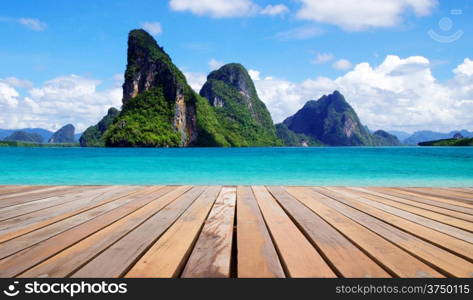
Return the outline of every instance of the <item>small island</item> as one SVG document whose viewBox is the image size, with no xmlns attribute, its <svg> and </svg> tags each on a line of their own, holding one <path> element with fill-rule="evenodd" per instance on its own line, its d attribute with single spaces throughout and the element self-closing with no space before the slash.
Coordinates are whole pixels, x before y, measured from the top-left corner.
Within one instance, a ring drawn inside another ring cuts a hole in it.
<svg viewBox="0 0 473 300">
<path fill-rule="evenodd" d="M 421 146 L 473 146 L 473 138 L 468 138 L 462 137 L 464 136 L 459 133 L 458 133 L 453 136 L 453 138 L 447 139 L 434 140 L 432 141 L 422 142 L 417 145 Z"/>
</svg>

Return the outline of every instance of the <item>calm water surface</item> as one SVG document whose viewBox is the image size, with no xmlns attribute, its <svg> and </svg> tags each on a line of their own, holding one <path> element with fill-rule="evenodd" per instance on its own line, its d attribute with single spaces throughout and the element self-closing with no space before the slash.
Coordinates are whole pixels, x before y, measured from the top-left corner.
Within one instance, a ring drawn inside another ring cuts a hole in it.
<svg viewBox="0 0 473 300">
<path fill-rule="evenodd" d="M 99 148 L 15 148 L 5 147 L 0 149 L 0 184 L 126 184 L 130 185 L 153 184 L 253 184 L 280 185 L 341 185 L 366 186 L 473 186 L 473 147 L 457 148 L 386 147 L 374 148 L 365 147 L 321 148 L 195 148 L 173 149 L 121 149 Z"/>
</svg>

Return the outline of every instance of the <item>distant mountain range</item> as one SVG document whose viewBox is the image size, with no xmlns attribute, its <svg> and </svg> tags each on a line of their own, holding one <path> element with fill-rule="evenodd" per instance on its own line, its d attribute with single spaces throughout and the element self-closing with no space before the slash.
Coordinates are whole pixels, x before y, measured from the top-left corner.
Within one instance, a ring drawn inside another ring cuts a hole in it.
<svg viewBox="0 0 473 300">
<path fill-rule="evenodd" d="M 21 129 L 0 129 L 0 141 L 3 140 L 15 141 L 28 142 L 42 143 L 50 141 L 53 136 L 55 132 L 40 128 L 23 128 Z M 73 142 L 78 142 L 82 134 L 83 133 L 73 133 Z M 67 139 L 69 142 L 70 138 Z"/>
<path fill-rule="evenodd" d="M 110 108 L 105 116 L 95 125 L 88 128 L 83 135 L 79 134 L 74 135 L 74 127 L 68 124 L 55 133 L 39 128 L 28 128 L 16 130 L 0 130 L 0 138 L 21 139 L 28 142 L 40 140 L 51 143 L 69 143 L 80 140 L 81 147 L 218 147 L 279 146 L 398 146 L 402 144 L 415 145 L 421 142 L 451 138 L 457 131 L 444 134 L 430 131 L 421 131 L 411 134 L 399 131 L 387 132 L 383 130 L 372 132 L 362 123 L 357 114 L 342 94 L 336 91 L 317 100 L 308 100 L 302 108 L 279 124 L 275 125 L 266 106 L 257 94 L 254 83 L 245 67 L 237 63 L 227 64 L 209 74 L 205 83 L 198 94 L 188 84 L 184 75 L 173 63 L 170 57 L 151 35 L 141 29 L 130 31 L 128 41 L 127 62 L 121 110 Z M 473 133 L 463 130 L 459 132 L 465 137 L 473 137 Z"/>
<path fill-rule="evenodd" d="M 415 132 L 412 134 L 400 131 L 390 131 L 391 134 L 396 135 L 403 144 L 408 145 L 418 145 L 419 143 L 437 140 L 449 139 L 454 137 L 455 134 L 460 133 L 463 137 L 468 138 L 473 138 L 473 132 L 467 131 L 469 130 L 461 130 L 451 131 L 447 133 L 436 132 L 427 130 L 419 131 Z"/>
</svg>

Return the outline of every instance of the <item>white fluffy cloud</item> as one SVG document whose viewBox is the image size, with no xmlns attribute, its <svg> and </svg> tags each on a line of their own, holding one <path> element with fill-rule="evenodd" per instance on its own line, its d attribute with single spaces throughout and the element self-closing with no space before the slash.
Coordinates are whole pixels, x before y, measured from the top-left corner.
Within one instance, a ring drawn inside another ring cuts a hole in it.
<svg viewBox="0 0 473 300">
<path fill-rule="evenodd" d="M 211 71 L 216 70 L 223 66 L 225 63 L 221 61 L 215 60 L 217 59 L 212 58 L 208 63 L 209 69 Z"/>
<path fill-rule="evenodd" d="M 204 84 L 206 81 L 207 77 L 205 74 L 197 72 L 184 72 L 184 74 L 187 80 L 187 82 L 195 92 L 199 93 L 201 88 Z"/>
<path fill-rule="evenodd" d="M 294 40 L 301 40 L 308 39 L 313 37 L 322 35 L 325 32 L 319 28 L 315 26 L 302 26 L 300 27 L 294 28 L 289 30 L 283 31 L 276 34 L 276 38 L 283 41 Z"/>
<path fill-rule="evenodd" d="M 19 93 L 11 86 L 6 83 L 0 81 L 0 107 L 4 113 L 6 109 L 11 108 L 15 108 L 18 104 L 18 99 Z"/>
<path fill-rule="evenodd" d="M 438 4 L 436 0 L 339 0 L 335 1 L 331 0 L 297 0 L 303 4 L 296 16 L 301 19 L 309 20 L 336 25 L 346 30 L 356 31 L 379 27 L 390 27 L 398 25 L 402 23 L 404 14 L 410 11 L 414 12 L 418 16 L 424 16 L 430 14 Z"/>
<path fill-rule="evenodd" d="M 454 68 L 454 73 L 458 76 L 466 77 L 470 77 L 473 76 L 473 60 L 466 58 L 462 64 L 460 65 L 455 69 Z"/>
<path fill-rule="evenodd" d="M 40 87 L 32 88 L 28 90 L 28 96 L 22 96 L 10 85 L 4 82 L 0 81 L 0 107 L 2 110 L 0 117 L 0 128 L 12 128 L 39 127 L 52 130 L 55 130 L 67 123 L 71 123 L 75 125 L 78 132 L 82 131 L 99 120 L 111 106 L 120 107 L 121 105 L 122 91 L 120 87 L 115 87 L 101 91 L 96 89 L 102 82 L 74 75 L 59 77 L 46 82 Z"/>
<path fill-rule="evenodd" d="M 170 0 L 169 4 L 171 9 L 175 11 L 188 11 L 194 14 L 202 16 L 208 16 L 216 18 L 241 17 L 255 14 L 260 8 L 250 0 L 234 0 L 230 1 L 226 0 Z"/>
<path fill-rule="evenodd" d="M 32 30 L 37 31 L 42 31 L 46 29 L 47 25 L 41 21 L 37 19 L 33 18 L 21 18 L 17 20 L 19 21 L 18 22 L 24 26 L 25 26 Z"/>
<path fill-rule="evenodd" d="M 31 88 L 33 85 L 32 81 L 20 79 L 15 77 L 8 77 L 4 79 L 0 79 L 0 82 L 3 82 L 13 87 L 24 88 Z"/>
<path fill-rule="evenodd" d="M 297 83 L 282 79 L 266 78 L 254 81 L 261 99 L 266 103 L 272 114 L 274 120 L 278 122 L 297 111 L 308 99 L 315 99 L 339 89 L 345 96 L 347 100 L 355 109 L 363 122 L 373 129 L 400 130 L 411 131 L 426 129 L 445 131 L 464 128 L 473 130 L 473 120 L 470 115 L 473 110 L 473 60 L 467 59 L 455 69 L 453 78 L 447 82 L 442 83 L 435 79 L 431 72 L 429 60 L 425 57 L 415 56 L 402 59 L 396 56 L 390 55 L 385 58 L 384 62 L 377 66 L 372 66 L 367 63 L 360 63 L 344 75 L 334 79 L 319 77 L 305 80 Z"/>
<path fill-rule="evenodd" d="M 260 14 L 265 15 L 274 16 L 279 15 L 283 15 L 289 12 L 289 10 L 285 5 L 281 4 L 276 4 L 278 5 L 268 5 L 260 11 Z"/>
<path fill-rule="evenodd" d="M 315 58 L 313 61 L 313 63 L 318 64 L 326 63 L 331 61 L 335 59 L 335 56 L 331 53 L 317 53 Z"/>
<path fill-rule="evenodd" d="M 23 25 L 23 26 L 35 31 L 43 31 L 47 28 L 47 24 L 35 18 L 18 18 L 4 17 L 0 17 L 0 22 L 4 22 L 15 23 Z"/>
<path fill-rule="evenodd" d="M 352 67 L 352 63 L 349 60 L 345 59 L 340 59 L 333 63 L 332 67 L 338 70 L 347 70 L 351 68 Z"/>
<path fill-rule="evenodd" d="M 260 80 L 260 72 L 256 70 L 250 69 L 249 68 L 248 72 L 253 81 L 257 80 Z"/>
<path fill-rule="evenodd" d="M 145 22 L 141 24 L 141 27 L 147 31 L 152 35 L 155 36 L 159 35 L 163 32 L 161 24 L 158 22 Z"/>
</svg>

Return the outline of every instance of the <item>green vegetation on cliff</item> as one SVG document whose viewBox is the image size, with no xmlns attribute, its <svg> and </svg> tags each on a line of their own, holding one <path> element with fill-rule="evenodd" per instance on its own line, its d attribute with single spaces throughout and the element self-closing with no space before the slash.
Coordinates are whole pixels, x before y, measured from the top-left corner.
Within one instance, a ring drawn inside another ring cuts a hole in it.
<svg viewBox="0 0 473 300">
<path fill-rule="evenodd" d="M 374 146 L 401 146 L 399 139 L 395 136 L 383 130 L 376 130 L 372 135 Z"/>
<path fill-rule="evenodd" d="M 292 116 L 288 118 L 282 123 L 287 128 L 279 127 L 281 132 L 286 132 L 286 136 L 291 135 L 286 131 L 288 130 L 296 134 L 302 134 L 312 138 L 316 141 L 329 146 L 396 146 L 400 145 L 399 140 L 394 136 L 380 129 L 371 135 L 367 127 L 362 124 L 355 111 L 340 92 L 335 91 L 331 94 L 322 96 L 318 101 L 312 100 L 308 101 L 303 107 Z M 297 142 L 297 136 L 292 136 L 288 143 Z"/>
<path fill-rule="evenodd" d="M 473 138 L 464 138 L 456 139 L 452 138 L 454 139 L 446 139 L 431 141 L 426 142 L 422 142 L 417 145 L 421 146 L 473 146 Z"/>
<path fill-rule="evenodd" d="M 276 130 L 278 138 L 282 140 L 283 144 L 286 146 L 294 147 L 307 146 L 312 147 L 319 146 L 323 146 L 323 144 L 317 141 L 313 138 L 302 134 L 298 134 L 288 129 L 286 125 L 281 123 L 276 125 Z"/>
<path fill-rule="evenodd" d="M 320 141 L 324 144 L 332 146 L 370 146 L 374 145 L 372 138 L 367 128 L 362 125 L 355 111 L 338 91 L 329 95 L 325 95 L 316 101 L 312 100 L 307 102 L 302 109 L 292 116 L 286 119 L 283 123 L 292 131 L 299 134 L 304 134 Z"/>
<path fill-rule="evenodd" d="M 210 74 L 200 93 L 203 97 L 207 98 L 215 112 L 218 121 L 222 128 L 222 133 L 230 145 L 236 147 L 259 146 L 278 146 L 283 144 L 277 137 L 275 128 L 271 116 L 264 103 L 259 99 L 252 80 L 247 71 L 242 65 L 233 63 L 224 66 Z"/>
<path fill-rule="evenodd" d="M 105 142 L 104 135 L 105 132 L 111 125 L 120 112 L 118 109 L 112 107 L 108 110 L 107 115 L 102 118 L 97 124 L 88 128 L 82 135 L 79 140 L 81 147 L 101 147 L 105 146 Z"/>
<path fill-rule="evenodd" d="M 165 100 L 162 87 L 158 86 L 142 93 L 126 102 L 123 106 L 122 111 L 115 121 L 106 132 L 104 136 L 107 146 L 132 147 L 178 147 L 180 143 L 180 134 L 172 127 L 172 119 L 174 115 L 175 103 Z"/>
<path fill-rule="evenodd" d="M 124 94 L 122 111 L 106 131 L 103 138 L 106 146 L 119 147 L 176 147 L 188 145 L 192 142 L 187 136 L 183 136 L 183 132 L 188 133 L 191 137 L 193 128 L 192 119 L 187 113 L 184 117 L 190 120 L 187 128 L 178 128 L 176 119 L 177 111 L 176 102 L 183 97 L 187 109 L 192 111 L 195 104 L 195 94 L 187 83 L 185 77 L 179 69 L 172 63 L 171 59 L 157 43 L 145 30 L 132 30 L 129 35 L 127 66 L 123 88 Z"/>
<path fill-rule="evenodd" d="M 196 146 L 205 147 L 228 147 L 232 146 L 231 142 L 227 139 L 228 135 L 227 131 L 222 127 L 218 120 L 217 115 L 213 108 L 210 105 L 206 99 L 196 94 L 196 111 L 198 134 L 199 132 L 197 141 Z"/>
<path fill-rule="evenodd" d="M 102 135 L 98 127 L 91 127 L 84 134 L 84 142 L 89 139 L 90 143 L 81 143 L 86 146 L 135 147 L 174 147 L 197 146 L 207 147 L 254 146 L 271 146 L 282 145 L 276 134 L 271 117 L 264 104 L 258 97 L 253 83 L 247 71 L 240 64 L 232 64 L 210 74 L 206 86 L 211 95 L 222 98 L 226 105 L 213 107 L 208 100 L 195 93 L 187 83 L 185 76 L 173 63 L 171 59 L 150 35 L 145 30 L 134 30 L 129 33 L 127 66 L 123 88 L 123 109 Z"/>
<path fill-rule="evenodd" d="M 159 46 L 154 38 L 143 29 L 137 29 L 130 31 L 128 42 L 127 66 L 125 74 L 125 81 L 132 81 L 137 74 L 142 71 L 143 65 L 159 62 L 165 64 L 168 69 L 171 73 L 169 79 L 177 81 L 178 85 L 185 90 L 185 94 L 190 94 L 191 89 L 187 84 L 185 76 L 182 73 L 173 63 L 169 55 L 164 50 L 164 48 Z"/>
</svg>

